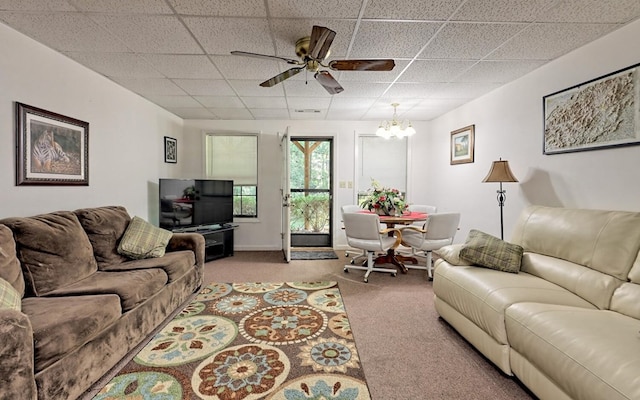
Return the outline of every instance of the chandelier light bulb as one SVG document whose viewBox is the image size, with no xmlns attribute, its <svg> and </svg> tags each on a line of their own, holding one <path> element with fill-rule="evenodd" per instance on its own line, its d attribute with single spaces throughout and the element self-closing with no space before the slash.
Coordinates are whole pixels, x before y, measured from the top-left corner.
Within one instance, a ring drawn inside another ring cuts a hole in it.
<svg viewBox="0 0 640 400">
<path fill-rule="evenodd" d="M 396 108 L 400 105 L 397 103 L 392 103 L 391 105 L 394 109 L 391 121 L 383 121 L 378 128 L 375 133 L 378 136 L 388 139 L 392 137 L 402 138 L 404 137 L 411 136 L 416 133 L 415 129 L 414 129 L 409 121 L 406 128 L 401 127 L 404 125 L 404 121 L 398 121 L 397 116 Z"/>
</svg>

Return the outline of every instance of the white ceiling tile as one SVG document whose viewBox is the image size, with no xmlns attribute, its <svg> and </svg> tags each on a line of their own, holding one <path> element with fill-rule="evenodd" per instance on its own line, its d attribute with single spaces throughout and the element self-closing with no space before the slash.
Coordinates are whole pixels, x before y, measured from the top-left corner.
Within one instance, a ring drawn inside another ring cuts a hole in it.
<svg viewBox="0 0 640 400">
<path fill-rule="evenodd" d="M 463 72 L 467 70 L 477 62 L 473 61 L 436 60 L 435 60 L 415 60 L 400 77 L 397 82 L 448 82 L 452 80 Z"/>
<path fill-rule="evenodd" d="M 151 53 L 200 54 L 204 53 L 178 18 L 174 16 L 142 15 L 117 15 L 91 14 L 91 18 L 115 36 L 119 37 L 131 50 L 141 53 Z"/>
<path fill-rule="evenodd" d="M 125 44 L 109 34 L 88 18 L 75 14 L 37 13 L 22 13 L 0 12 L 0 20 L 22 33 L 44 44 L 61 52 L 70 51 L 121 52 L 130 51 Z M 62 25 L 66 29 L 59 29 Z"/>
<path fill-rule="evenodd" d="M 339 109 L 333 110 L 328 110 L 326 115 L 327 119 L 336 120 L 360 120 L 363 116 L 365 114 L 365 110 L 353 109 L 354 110 L 346 109 Z"/>
<path fill-rule="evenodd" d="M 356 35 L 356 40 L 349 58 L 413 58 L 433 35 L 441 25 L 441 23 L 413 22 L 363 21 Z"/>
<path fill-rule="evenodd" d="M 77 10 L 65 0 L 0 0 L 0 10 L 23 11 L 41 11 L 45 10 L 52 11 L 68 11 L 73 12 Z"/>
<path fill-rule="evenodd" d="M 384 0 L 370 0 L 367 4 L 363 18 L 388 19 L 413 20 L 447 20 L 463 1 L 461 0 L 432 0 L 422 1 L 418 3 L 414 0 L 396 0 L 392 1 Z"/>
<path fill-rule="evenodd" d="M 197 108 L 201 106 L 195 99 L 189 96 L 169 96 L 153 95 L 144 96 L 151 101 L 163 107 L 168 108 Z"/>
<path fill-rule="evenodd" d="M 289 97 L 288 102 L 288 108 L 293 109 L 327 109 L 332 101 L 332 97 Z"/>
<path fill-rule="evenodd" d="M 264 119 L 268 120 L 275 119 L 289 119 L 289 110 L 285 108 L 286 109 L 278 109 L 259 108 L 255 109 L 249 109 L 253 115 L 255 119 Z"/>
<path fill-rule="evenodd" d="M 447 59 L 481 59 L 526 27 L 526 24 L 509 24 L 463 23 L 448 23 L 443 28 L 435 37 L 433 41 L 429 44 L 419 56 L 420 59 L 442 58 Z"/>
<path fill-rule="evenodd" d="M 209 79 L 221 79 L 222 77 L 208 57 L 204 55 L 178 55 L 156 54 L 145 54 L 141 56 L 147 60 L 159 71 L 167 77 L 170 78 Z"/>
<path fill-rule="evenodd" d="M 139 14 L 143 13 L 148 14 L 171 14 L 172 12 L 171 8 L 166 4 L 164 0 L 137 0 L 133 1 L 111 0 L 72 0 L 73 4 L 80 10 L 90 12 L 97 12 L 123 14 Z"/>
<path fill-rule="evenodd" d="M 174 79 L 173 81 L 190 95 L 197 96 L 217 95 L 222 96 L 229 96 L 236 94 L 226 81 L 222 80 L 185 79 Z"/>
<path fill-rule="evenodd" d="M 245 104 L 236 96 L 194 96 L 195 99 L 204 106 L 210 108 L 245 108 Z"/>
<path fill-rule="evenodd" d="M 329 110 L 342 110 L 357 111 L 362 112 L 368 110 L 373 104 L 375 100 L 371 98 L 366 98 L 344 97 L 332 96 Z"/>
<path fill-rule="evenodd" d="M 185 91 L 183 90 L 174 83 L 168 79 L 160 78 L 111 78 L 116 82 L 123 86 L 128 88 L 133 91 L 142 95 L 186 95 Z"/>
<path fill-rule="evenodd" d="M 248 109 L 260 109 L 264 108 L 275 109 L 287 109 L 287 103 L 285 97 L 242 97 L 241 99 Z"/>
<path fill-rule="evenodd" d="M 204 108 L 166 108 L 171 112 L 184 119 L 218 119 L 213 113 L 208 110 Z"/>
<path fill-rule="evenodd" d="M 278 67 L 280 63 L 269 59 L 264 59 L 231 55 L 224 56 L 212 56 L 213 61 L 221 73 L 228 79 L 261 79 L 263 82 L 281 72 Z"/>
<path fill-rule="evenodd" d="M 540 22 L 571 22 L 594 23 L 625 23 L 637 19 L 640 15 L 640 1 L 636 0 L 566 0 L 557 4 L 542 15 L 538 20 Z"/>
<path fill-rule="evenodd" d="M 254 118 L 250 111 L 246 109 L 228 108 L 210 108 L 209 110 L 215 114 L 218 118 L 226 120 L 253 120 Z"/>
<path fill-rule="evenodd" d="M 539 67 L 547 62 L 546 60 L 527 60 L 523 61 L 515 60 L 507 60 L 503 61 L 480 61 L 470 69 L 463 74 L 457 77 L 456 81 L 461 82 L 481 82 L 506 83 L 516 79 Z"/>
<path fill-rule="evenodd" d="M 313 0 L 267 0 L 270 14 L 279 18 L 357 18 L 360 11 L 362 0 L 325 0 L 321 1 Z"/>
<path fill-rule="evenodd" d="M 267 17 L 264 0 L 217 0 L 213 1 L 191 0 L 169 0 L 179 14 L 215 16 L 232 16 L 255 17 Z"/>
<path fill-rule="evenodd" d="M 262 82 L 259 80 L 230 80 L 229 83 L 233 88 L 238 95 L 242 97 L 247 96 L 284 96 L 283 83 L 279 84 L 272 87 L 262 87 L 258 85 Z"/>
<path fill-rule="evenodd" d="M 463 82 L 461 83 L 449 83 L 433 90 L 430 94 L 429 98 L 454 99 L 466 99 L 470 100 L 480 96 L 498 88 L 502 84 L 490 83 L 469 83 Z"/>
<path fill-rule="evenodd" d="M 529 59 L 548 60 L 556 58 L 597 38 L 609 32 L 618 26 L 610 24 L 533 24 L 488 56 L 489 59 Z"/>
<path fill-rule="evenodd" d="M 282 83 L 276 86 L 284 85 L 285 91 L 287 96 L 300 97 L 330 97 L 329 93 L 314 79 L 310 79 L 308 82 L 296 80 L 287 80 Z"/>
<path fill-rule="evenodd" d="M 556 0 L 467 0 L 457 13 L 453 14 L 452 21 L 511 22 L 532 22 L 537 19 L 540 13 L 558 1 Z"/>
<path fill-rule="evenodd" d="M 382 95 L 389 86 L 389 83 L 374 83 L 360 82 L 346 81 L 341 83 L 345 90 L 339 94 L 343 97 L 353 97 L 376 98 Z"/>
<path fill-rule="evenodd" d="M 399 99 L 401 103 L 405 99 L 421 99 L 429 97 L 436 91 L 447 85 L 446 83 L 394 83 L 385 94 L 385 97 Z"/>
<path fill-rule="evenodd" d="M 198 41 L 204 48 L 208 54 L 225 55 L 229 55 L 233 50 L 272 55 L 275 51 L 269 30 L 267 19 L 233 18 L 193 17 L 185 17 L 183 19 L 188 28 L 192 31 Z"/>
<path fill-rule="evenodd" d="M 136 55 L 128 53 L 92 53 L 68 52 L 64 54 L 71 58 L 93 70 L 109 77 L 148 78 L 161 78 L 162 74 L 156 70 L 144 59 Z"/>
</svg>

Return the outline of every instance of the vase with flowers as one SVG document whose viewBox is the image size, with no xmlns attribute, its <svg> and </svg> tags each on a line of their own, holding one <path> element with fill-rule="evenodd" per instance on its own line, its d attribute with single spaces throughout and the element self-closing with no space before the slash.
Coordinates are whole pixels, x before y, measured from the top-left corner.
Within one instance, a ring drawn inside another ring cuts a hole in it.
<svg viewBox="0 0 640 400">
<path fill-rule="evenodd" d="M 377 181 L 372 179 L 372 187 L 368 192 L 366 198 L 361 203 L 361 207 L 368 210 L 376 213 L 380 215 L 400 215 L 405 211 L 408 206 L 402 194 L 398 189 L 392 188 L 384 187 Z"/>
</svg>

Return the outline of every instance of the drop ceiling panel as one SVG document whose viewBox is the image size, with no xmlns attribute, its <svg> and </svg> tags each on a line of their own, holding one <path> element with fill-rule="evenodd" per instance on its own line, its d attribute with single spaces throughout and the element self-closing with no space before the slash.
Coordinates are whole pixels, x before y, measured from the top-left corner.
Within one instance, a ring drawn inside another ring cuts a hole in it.
<svg viewBox="0 0 640 400">
<path fill-rule="evenodd" d="M 422 59 L 444 58 L 449 59 L 481 59 L 498 47 L 514 35 L 523 30 L 527 26 L 523 24 L 464 23 L 448 23 L 429 44 L 419 56 Z"/>
<path fill-rule="evenodd" d="M 429 120 L 527 73 L 640 17 L 640 0 L 420 0 L 215 0 L 0 0 L 0 21 L 184 118 L 227 119 L 325 119 L 354 120 L 389 119 L 392 113 L 391 102 L 400 102 L 399 114 L 413 120 Z M 295 41 L 310 34 L 314 24 L 327 27 L 338 32 L 324 64 L 336 59 L 362 59 L 391 58 L 397 63 L 393 71 L 330 71 L 345 90 L 332 96 L 314 79 L 314 70 L 306 70 L 270 88 L 259 87 L 260 83 L 293 66 L 282 61 L 266 58 L 230 56 L 230 52 L 236 50 L 295 59 Z M 314 107 L 322 113 L 295 113 L 295 108 L 310 109 Z"/>
<path fill-rule="evenodd" d="M 174 79 L 173 81 L 187 93 L 193 96 L 212 96 L 216 95 L 221 96 L 226 96 L 235 95 L 235 92 L 231 86 L 224 80 L 214 80 L 192 79 Z"/>
<path fill-rule="evenodd" d="M 266 10 L 264 0 L 217 0 L 213 1 L 191 0 L 168 0 L 179 14 L 214 16 L 232 16 L 255 17 L 266 17 Z"/>
<path fill-rule="evenodd" d="M 207 96 L 194 96 L 195 99 L 205 107 L 210 108 L 245 108 L 245 104 L 236 96 L 211 95 Z"/>
<path fill-rule="evenodd" d="M 146 54 L 141 56 L 148 61 L 156 69 L 168 78 L 209 79 L 221 79 L 222 76 L 206 55 L 179 55 L 157 54 Z"/>
<path fill-rule="evenodd" d="M 73 14 L 37 13 L 24 13 L 0 12 L 0 20 L 17 30 L 60 52 L 71 51 L 116 52 L 124 52 L 129 50 L 125 43 L 119 40 L 113 35 L 105 31 L 94 22 L 84 16 Z"/>
</svg>

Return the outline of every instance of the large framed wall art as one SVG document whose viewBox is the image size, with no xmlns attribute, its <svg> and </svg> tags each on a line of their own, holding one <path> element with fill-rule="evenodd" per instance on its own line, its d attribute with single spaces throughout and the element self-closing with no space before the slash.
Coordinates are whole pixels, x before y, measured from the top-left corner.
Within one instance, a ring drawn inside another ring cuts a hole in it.
<svg viewBox="0 0 640 400">
<path fill-rule="evenodd" d="M 543 97 L 544 131 L 543 154 L 553 154 L 591 150 L 640 144 L 640 63 L 632 66 L 552 94 Z"/>
<path fill-rule="evenodd" d="M 21 103 L 15 102 L 16 120 L 16 185 L 88 185 L 89 162 L 88 145 L 89 123 Z"/>
</svg>

